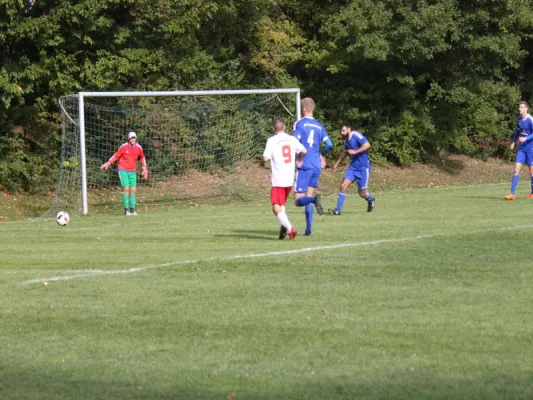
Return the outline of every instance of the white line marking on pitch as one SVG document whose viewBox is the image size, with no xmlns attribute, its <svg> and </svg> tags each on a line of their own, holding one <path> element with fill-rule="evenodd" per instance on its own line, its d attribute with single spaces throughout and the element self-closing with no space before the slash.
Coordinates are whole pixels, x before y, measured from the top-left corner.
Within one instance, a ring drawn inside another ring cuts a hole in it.
<svg viewBox="0 0 533 400">
<path fill-rule="evenodd" d="M 119 270 L 86 270 L 87 273 L 73 275 L 59 276 L 29 280 L 22 282 L 21 285 L 26 285 L 38 283 L 57 281 L 63 281 L 81 278 L 98 276 L 103 275 L 110 275 L 134 273 L 154 269 L 178 265 L 192 264 L 204 261 L 241 259 L 264 257 L 276 255 L 296 254 L 306 252 L 321 250 L 363 246 L 369 246 L 387 243 L 402 242 L 431 238 L 440 235 L 434 234 L 422 235 L 408 238 L 392 239 L 384 239 L 372 241 L 340 244 L 311 247 L 289 250 L 253 254 L 237 255 L 226 257 L 213 257 L 205 259 L 186 260 L 176 261 L 166 263 L 143 266 Z"/>
<path fill-rule="evenodd" d="M 305 252 L 352 247 L 378 245 L 388 243 L 397 243 L 432 238 L 442 236 L 453 236 L 453 233 L 438 233 L 414 236 L 414 237 L 391 239 L 385 239 L 370 241 L 319 246 L 296 249 L 252 254 L 238 255 L 223 257 L 213 257 L 205 259 L 184 260 L 158 264 L 149 265 L 119 270 L 86 270 L 87 273 L 29 280 L 21 283 L 20 285 L 27 285 L 37 283 L 56 281 L 63 281 L 81 278 L 98 276 L 103 275 L 110 275 L 134 273 L 160 268 L 178 265 L 192 264 L 204 261 L 241 259 L 264 257 L 277 255 L 296 254 Z M 495 231 L 518 229 L 533 228 L 533 224 L 522 224 L 516 226 L 478 230 L 469 232 L 460 232 L 460 234 L 467 233 L 471 234 Z"/>
</svg>

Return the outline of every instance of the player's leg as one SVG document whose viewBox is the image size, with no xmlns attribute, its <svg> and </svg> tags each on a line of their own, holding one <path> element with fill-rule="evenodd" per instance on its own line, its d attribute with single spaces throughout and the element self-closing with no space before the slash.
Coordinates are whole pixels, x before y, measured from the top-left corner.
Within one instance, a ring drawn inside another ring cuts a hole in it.
<svg viewBox="0 0 533 400">
<path fill-rule="evenodd" d="M 360 171 L 357 178 L 357 182 L 358 186 L 359 196 L 363 198 L 367 201 L 367 212 L 373 211 L 375 203 L 375 199 L 368 190 L 368 186 L 370 171 L 369 167 L 367 169 Z"/>
<path fill-rule="evenodd" d="M 331 209 L 330 208 L 329 213 L 333 215 L 341 215 L 343 209 L 347 194 L 348 187 L 352 184 L 353 181 L 345 176 L 342 181 L 340 185 L 339 192 L 337 198 L 337 202 L 336 207 L 335 209 Z"/>
<path fill-rule="evenodd" d="M 129 209 L 129 203 L 130 191 L 128 175 L 126 171 L 118 171 L 119 179 L 122 189 L 122 198 L 124 210 L 124 214 L 127 215 L 131 215 Z"/>
<path fill-rule="evenodd" d="M 316 194 L 316 190 L 312 191 L 313 195 L 309 195 L 310 192 L 307 189 L 311 184 L 316 185 L 315 188 L 318 187 L 318 181 L 319 171 L 315 170 L 299 170 L 296 177 L 295 192 L 295 206 L 300 207 L 305 206 L 307 210 L 307 206 L 310 204 L 314 204 L 316 208 L 319 215 L 322 215 L 323 211 L 320 195 Z"/>
<path fill-rule="evenodd" d="M 137 215 L 136 210 L 136 188 L 137 178 L 136 180 L 137 175 L 136 172 L 129 172 L 128 174 L 130 190 L 130 214 L 133 215 Z"/>
<path fill-rule="evenodd" d="M 285 228 L 286 226 L 285 235 L 288 231 L 289 235 L 289 240 L 293 240 L 296 236 L 297 232 L 290 222 L 286 213 L 285 212 L 285 205 L 288 198 L 290 194 L 292 188 L 290 187 L 286 187 L 285 186 L 284 191 L 285 189 L 284 202 L 282 206 L 282 211 L 281 211 L 284 216 L 285 220 L 286 218 L 286 223 Z M 281 236 L 281 232 L 280 230 L 280 234 Z"/>
<path fill-rule="evenodd" d="M 312 232 L 312 229 L 314 217 L 314 204 L 312 203 L 308 203 L 305 207 L 306 226 L 305 233 L 306 236 L 310 236 Z M 316 196 L 317 188 L 312 186 L 308 186 L 307 190 L 306 195 L 309 198 L 315 198 Z"/>
<path fill-rule="evenodd" d="M 297 170 L 295 175 L 294 192 L 294 201 L 295 205 L 299 207 L 303 205 L 301 199 L 306 196 L 306 193 L 308 185 L 308 175 L 305 170 Z"/>
<path fill-rule="evenodd" d="M 309 203 L 309 193 L 312 193 L 313 188 L 309 189 L 309 184 L 311 176 L 311 170 L 297 170 L 294 187 L 294 201 L 296 206 L 300 207 L 305 206 L 306 222 L 306 236 L 311 234 L 309 223 L 309 213 L 308 209 L 310 206 L 312 211 L 313 205 Z"/>
<path fill-rule="evenodd" d="M 529 168 L 530 176 L 530 181 L 531 185 L 530 189 L 530 194 L 528 195 L 528 199 L 533 199 L 533 151 L 531 151 L 526 154 L 526 162 Z"/>
<path fill-rule="evenodd" d="M 337 200 L 337 205 L 335 209 L 328 211 L 333 215 L 341 215 L 346 198 L 347 194 L 348 187 L 355 181 L 356 177 L 355 171 L 352 167 L 348 167 L 344 175 L 340 186 L 338 195 Z"/>
<path fill-rule="evenodd" d="M 271 191 L 271 195 L 272 209 L 278 220 L 281 226 L 279 235 L 279 239 L 284 239 L 288 231 L 290 233 L 296 230 L 292 226 L 285 211 L 285 204 L 291 189 L 290 187 L 286 188 L 282 187 L 272 187 Z M 295 234 L 291 236 L 294 238 Z"/>
<path fill-rule="evenodd" d="M 516 156 L 516 160 L 511 184 L 510 193 L 504 197 L 507 200 L 515 200 L 516 189 L 519 181 L 520 171 L 522 167 L 526 160 L 525 152 L 518 150 Z"/>
<path fill-rule="evenodd" d="M 317 196 L 317 189 L 319 185 L 319 179 L 321 171 L 320 169 L 309 170 L 309 177 L 308 186 L 306 192 L 306 197 L 311 198 L 316 202 Z M 305 235 L 310 236 L 312 232 L 313 221 L 314 217 L 314 210 L 313 203 L 308 203 L 305 207 L 306 224 Z M 319 201 L 320 203 L 320 197 L 318 197 Z"/>
</svg>

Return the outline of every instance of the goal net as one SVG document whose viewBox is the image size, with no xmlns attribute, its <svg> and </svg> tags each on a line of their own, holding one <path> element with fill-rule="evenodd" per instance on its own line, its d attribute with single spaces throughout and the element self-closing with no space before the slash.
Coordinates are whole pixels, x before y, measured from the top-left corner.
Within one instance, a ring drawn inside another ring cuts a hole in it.
<svg viewBox="0 0 533 400">
<path fill-rule="evenodd" d="M 137 141 L 142 147 L 148 164 L 149 178 L 144 180 L 139 172 L 137 177 L 138 197 L 138 209 L 145 210 L 152 208 L 194 204 L 211 200 L 221 202 L 246 197 L 246 171 L 260 159 L 266 140 L 272 133 L 272 116 L 284 117 L 289 132 L 299 115 L 299 89 L 267 89 L 263 90 L 172 92 L 122 92 L 105 93 L 99 92 L 62 96 L 59 101 L 62 114 L 62 144 L 59 177 L 51 212 L 59 210 L 77 210 L 86 214 L 91 207 L 91 212 L 117 213 L 122 211 L 121 193 L 116 162 L 107 172 L 98 168 L 110 158 L 127 139 L 128 132 L 133 131 L 137 133 Z"/>
</svg>

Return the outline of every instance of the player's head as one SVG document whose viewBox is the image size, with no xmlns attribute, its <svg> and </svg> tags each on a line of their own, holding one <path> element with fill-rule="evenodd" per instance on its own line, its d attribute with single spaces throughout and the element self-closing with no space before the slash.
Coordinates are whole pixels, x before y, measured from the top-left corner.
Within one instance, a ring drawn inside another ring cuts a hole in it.
<svg viewBox="0 0 533 400">
<path fill-rule="evenodd" d="M 135 144 L 136 140 L 137 137 L 135 132 L 131 131 L 133 132 L 129 132 L 128 137 L 128 142 L 131 144 Z"/>
<path fill-rule="evenodd" d="M 273 129 L 275 133 L 284 132 L 285 128 L 285 123 L 282 117 L 273 117 L 272 121 Z"/>
<path fill-rule="evenodd" d="M 301 106 L 303 114 L 312 116 L 314 112 L 315 108 L 315 103 L 313 99 L 309 97 L 307 97 L 301 100 Z"/>
<path fill-rule="evenodd" d="M 346 121 L 344 121 L 341 123 L 340 132 L 343 137 L 347 137 L 351 132 L 352 131 L 352 127 L 350 123 Z"/>
<path fill-rule="evenodd" d="M 520 101 L 519 104 L 519 113 L 523 116 L 527 115 L 529 108 L 529 104 L 525 101 Z"/>
</svg>

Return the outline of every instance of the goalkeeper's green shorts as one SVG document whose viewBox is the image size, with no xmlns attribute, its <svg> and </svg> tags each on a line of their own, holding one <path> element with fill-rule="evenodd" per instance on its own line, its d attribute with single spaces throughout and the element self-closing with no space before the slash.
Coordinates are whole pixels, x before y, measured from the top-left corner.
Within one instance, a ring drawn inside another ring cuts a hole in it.
<svg viewBox="0 0 533 400">
<path fill-rule="evenodd" d="M 122 170 L 118 170 L 119 178 L 122 187 L 136 187 L 137 177 L 137 173 L 135 172 L 126 171 Z"/>
</svg>

